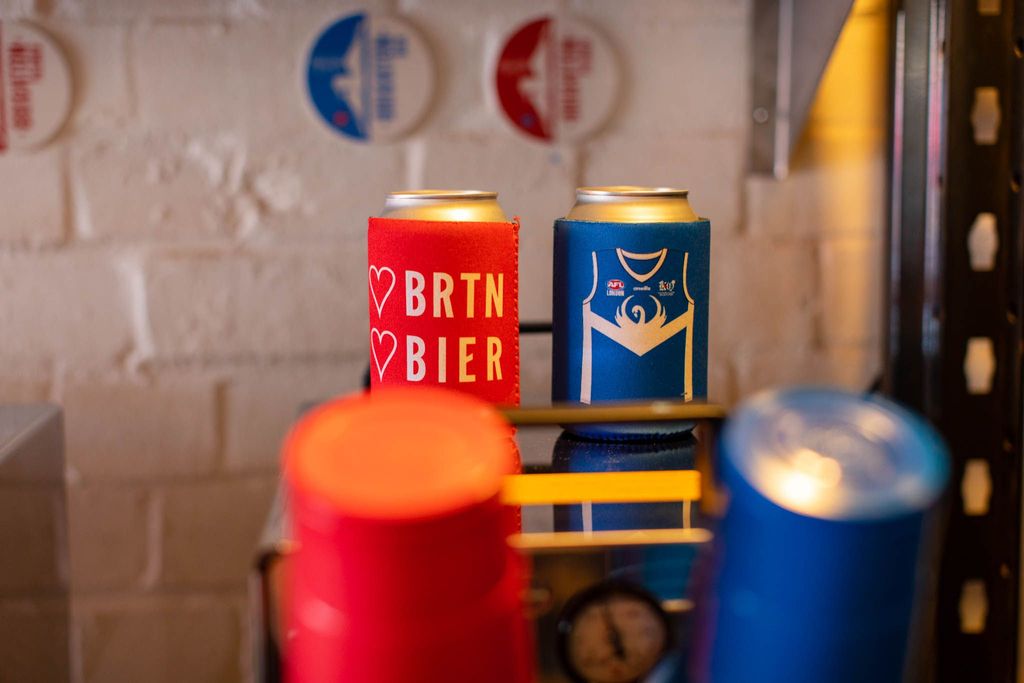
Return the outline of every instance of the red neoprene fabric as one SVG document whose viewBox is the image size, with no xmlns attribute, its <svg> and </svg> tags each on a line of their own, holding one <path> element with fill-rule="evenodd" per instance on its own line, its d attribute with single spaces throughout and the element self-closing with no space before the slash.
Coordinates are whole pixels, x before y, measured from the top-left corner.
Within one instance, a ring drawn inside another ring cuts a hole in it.
<svg viewBox="0 0 1024 683">
<path fill-rule="evenodd" d="M 525 584 L 523 560 L 504 543 L 507 513 L 494 499 L 481 506 L 438 519 L 405 524 L 344 521 L 326 525 L 300 501 L 293 501 L 296 535 L 303 543 L 290 568 L 290 628 L 295 632 L 285 659 L 289 683 L 408 683 L 414 681 L 456 683 L 527 683 L 532 680 L 532 647 L 520 597 Z"/>
<path fill-rule="evenodd" d="M 383 388 L 330 402 L 308 413 L 293 429 L 285 445 L 285 471 L 296 551 L 288 559 L 284 605 L 288 623 L 284 662 L 287 683 L 409 683 L 414 681 L 454 683 L 528 683 L 532 678 L 532 645 L 520 597 L 527 580 L 524 561 L 507 543 L 513 510 L 500 502 L 503 478 L 518 464 L 508 426 L 494 408 L 479 398 L 434 388 Z"/>
<path fill-rule="evenodd" d="M 447 222 L 370 218 L 368 236 L 371 387 L 390 385 L 436 385 L 467 392 L 496 404 L 519 405 L 518 273 L 518 223 Z"/>
</svg>

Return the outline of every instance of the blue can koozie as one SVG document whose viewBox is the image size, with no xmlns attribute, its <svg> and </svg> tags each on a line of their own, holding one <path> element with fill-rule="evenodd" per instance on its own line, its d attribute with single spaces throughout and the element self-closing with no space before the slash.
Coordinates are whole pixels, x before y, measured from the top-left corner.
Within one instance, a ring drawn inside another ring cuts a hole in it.
<svg viewBox="0 0 1024 683">
<path fill-rule="evenodd" d="M 707 397 L 709 279 L 710 275 L 710 223 L 706 219 L 689 222 L 630 223 L 559 219 L 554 224 L 553 326 L 553 401 L 586 404 L 664 399 L 689 400 Z M 629 438 L 652 436 L 689 429 L 693 425 L 639 424 L 573 427 L 573 431 L 587 436 Z"/>
<path fill-rule="evenodd" d="M 929 582 L 920 576 L 938 502 L 949 478 L 948 452 L 935 431 L 919 418 L 887 400 L 833 390 L 800 388 L 760 394 L 743 405 L 725 426 L 720 443 L 720 480 L 727 493 L 727 508 L 717 530 L 705 589 L 699 593 L 700 633 L 691 666 L 692 679 L 700 683 L 821 683 L 899 682 L 904 677 L 916 603 Z"/>
</svg>

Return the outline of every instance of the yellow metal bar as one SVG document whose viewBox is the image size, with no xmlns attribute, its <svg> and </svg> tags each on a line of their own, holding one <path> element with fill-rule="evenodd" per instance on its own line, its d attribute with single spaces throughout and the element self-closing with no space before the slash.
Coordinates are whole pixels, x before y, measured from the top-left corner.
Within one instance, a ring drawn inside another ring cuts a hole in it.
<svg viewBox="0 0 1024 683">
<path fill-rule="evenodd" d="M 627 531 L 569 532 L 537 533 L 524 533 L 511 536 L 509 540 L 512 546 L 521 550 L 539 552 L 614 546 L 658 545 L 671 544 L 697 544 L 709 542 L 713 536 L 710 530 L 699 528 L 689 529 L 659 529 Z"/>
<path fill-rule="evenodd" d="M 675 471 L 528 474 L 506 476 L 503 498 L 506 503 L 514 505 L 536 505 L 569 504 L 589 502 L 599 503 L 678 502 L 700 500 L 700 474 L 695 470 Z"/>
<path fill-rule="evenodd" d="M 583 424 L 594 423 L 662 422 L 701 420 L 720 420 L 725 418 L 727 413 L 723 406 L 696 402 L 666 401 L 656 401 L 647 403 L 617 404 L 603 404 L 587 406 L 565 404 L 541 407 L 505 407 L 500 411 L 515 426 Z"/>
</svg>

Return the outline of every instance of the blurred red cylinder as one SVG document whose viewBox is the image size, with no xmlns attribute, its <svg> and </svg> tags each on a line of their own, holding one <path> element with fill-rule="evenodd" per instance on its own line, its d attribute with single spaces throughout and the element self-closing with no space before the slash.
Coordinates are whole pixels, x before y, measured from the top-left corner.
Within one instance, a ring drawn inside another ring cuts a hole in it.
<svg viewBox="0 0 1024 683">
<path fill-rule="evenodd" d="M 338 400 L 320 407 L 298 423 L 285 445 L 285 465 L 297 551 L 290 566 L 285 604 L 288 624 L 284 663 L 287 683 L 406 683 L 417 681 L 524 683 L 532 678 L 532 649 L 520 599 L 526 577 L 522 559 L 507 546 L 510 511 L 499 502 L 503 477 L 516 467 L 509 427 L 484 401 L 441 389 L 394 388 Z"/>
</svg>

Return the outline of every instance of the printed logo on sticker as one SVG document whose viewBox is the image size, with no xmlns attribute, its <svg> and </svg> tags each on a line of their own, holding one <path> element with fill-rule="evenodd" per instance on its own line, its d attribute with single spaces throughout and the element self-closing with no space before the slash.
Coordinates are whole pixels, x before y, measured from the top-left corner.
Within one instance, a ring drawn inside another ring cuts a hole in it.
<svg viewBox="0 0 1024 683">
<path fill-rule="evenodd" d="M 606 122 L 619 98 L 620 74 L 614 52 L 601 33 L 588 24 L 574 17 L 540 16 L 519 26 L 503 43 L 493 75 L 495 93 L 507 120 L 519 131 L 535 139 L 551 142 L 564 141 L 579 142 L 595 134 Z"/>
<path fill-rule="evenodd" d="M 307 67 L 307 88 L 313 107 L 322 120 L 335 131 L 353 139 L 363 141 L 392 141 L 405 135 L 423 117 L 432 95 L 434 80 L 433 60 L 425 42 L 411 25 L 394 17 L 358 12 L 343 17 L 326 28 L 317 38 L 309 56 Z"/>
<path fill-rule="evenodd" d="M 71 105 L 71 90 L 70 73 L 65 57 L 56 43 L 46 34 L 32 25 L 0 21 L 0 154 L 9 150 L 29 150 L 40 146 L 54 137 L 66 121 Z"/>
</svg>

